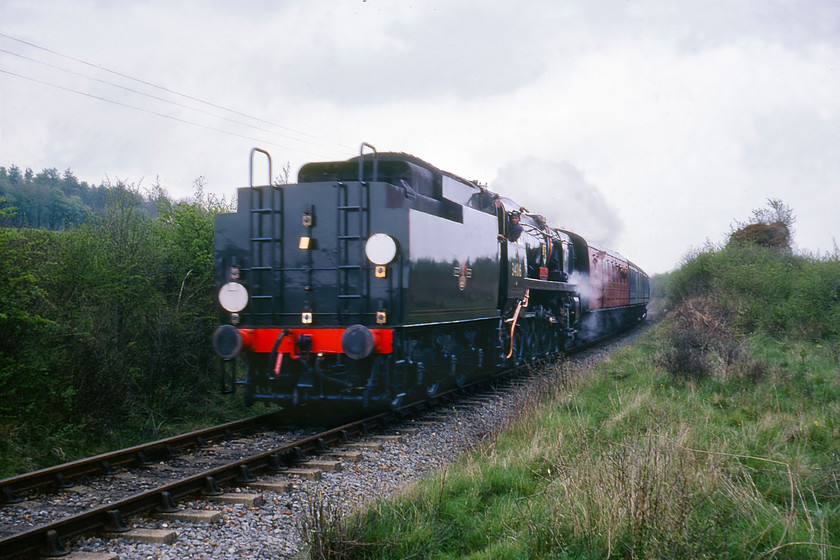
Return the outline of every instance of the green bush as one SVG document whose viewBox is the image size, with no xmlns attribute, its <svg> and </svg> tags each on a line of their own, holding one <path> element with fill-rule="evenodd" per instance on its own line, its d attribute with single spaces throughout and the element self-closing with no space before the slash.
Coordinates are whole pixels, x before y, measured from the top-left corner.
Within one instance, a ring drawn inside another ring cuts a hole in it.
<svg viewBox="0 0 840 560">
<path fill-rule="evenodd" d="M 86 224 L 59 232 L 0 227 L 0 331 L 0 391 L 5 397 L 0 405 L 1 476 L 82 456 L 101 449 L 90 447 L 92 441 L 107 449 L 155 436 L 162 426 L 205 413 L 204 406 L 217 397 L 216 361 L 208 341 L 215 326 L 213 264 L 213 215 L 225 206 L 198 190 L 194 199 L 175 203 L 159 192 L 155 219 L 138 201 L 138 194 L 126 188 L 112 189 L 102 212 Z"/>
<path fill-rule="evenodd" d="M 667 287 L 669 306 L 674 307 L 693 297 L 704 297 L 729 316 L 732 327 L 743 332 L 762 331 L 811 339 L 837 339 L 840 333 L 840 261 L 837 257 L 821 258 L 810 256 L 796 256 L 780 252 L 774 249 L 750 244 L 732 244 L 723 248 L 709 248 L 686 259 L 681 268 L 670 275 Z"/>
</svg>

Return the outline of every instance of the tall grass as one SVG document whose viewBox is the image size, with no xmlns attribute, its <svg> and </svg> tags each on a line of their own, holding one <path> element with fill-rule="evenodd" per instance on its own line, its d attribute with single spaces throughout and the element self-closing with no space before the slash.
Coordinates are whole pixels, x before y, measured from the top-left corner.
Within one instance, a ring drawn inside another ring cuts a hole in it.
<svg viewBox="0 0 840 560">
<path fill-rule="evenodd" d="M 636 345 L 613 354 L 597 366 L 586 370 L 562 361 L 546 369 L 540 382 L 521 393 L 510 426 L 444 471 L 421 482 L 402 494 L 342 520 L 353 528 L 352 539 L 335 532 L 323 533 L 342 546 L 340 555 L 330 556 L 331 542 L 322 542 L 318 558 L 783 558 L 840 558 L 840 342 L 837 337 L 840 282 L 837 259 L 798 258 L 754 248 L 732 247 L 695 255 L 671 279 L 669 318 L 651 328 Z"/>
<path fill-rule="evenodd" d="M 801 359 L 794 347 L 780 353 L 772 340 L 751 341 L 767 362 L 768 375 L 749 387 L 725 377 L 696 382 L 673 376 L 656 363 L 664 328 L 654 329 L 642 346 L 619 353 L 595 369 L 569 378 L 570 365 L 559 363 L 547 373 L 542 392 L 523 395 L 528 410 L 510 428 L 445 471 L 425 480 L 394 500 L 386 500 L 342 523 L 353 528 L 352 534 L 322 533 L 334 543 L 320 541 L 318 558 L 760 558 L 840 558 L 840 499 L 837 437 L 838 419 L 836 362 L 819 355 L 802 366 L 823 382 L 804 393 L 801 379 L 783 368 L 783 363 Z M 341 555 L 324 554 L 340 542 Z"/>
</svg>

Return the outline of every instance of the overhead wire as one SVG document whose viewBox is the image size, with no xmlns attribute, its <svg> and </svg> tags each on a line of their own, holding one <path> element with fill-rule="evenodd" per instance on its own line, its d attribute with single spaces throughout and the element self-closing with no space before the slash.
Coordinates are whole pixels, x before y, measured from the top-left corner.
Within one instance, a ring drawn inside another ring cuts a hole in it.
<svg viewBox="0 0 840 560">
<path fill-rule="evenodd" d="M 35 78 L 6 70 L 0 68 L 0 72 L 9 75 L 35 82 L 69 92 L 114 104 L 120 106 L 136 110 L 194 126 L 242 138 L 273 145 L 278 147 L 310 154 L 311 155 L 318 155 L 318 154 L 283 145 L 257 138 L 240 134 L 215 127 L 194 122 L 181 118 L 136 106 L 77 90 Z"/>
<path fill-rule="evenodd" d="M 256 121 L 318 140 L 324 140 L 313 135 L 300 131 L 235 110 L 176 91 L 130 75 L 79 59 L 33 43 L 0 32 L 0 37 L 4 37 L 12 40 L 75 62 L 118 76 L 197 102 L 215 108 L 252 119 Z M 344 149 L 347 147 L 334 144 Z"/>
<path fill-rule="evenodd" d="M 0 36 L 84 65 L 143 84 L 150 87 L 220 110 L 237 115 L 306 137 L 311 138 L 316 141 L 306 140 L 226 117 L 207 111 L 104 80 L 96 78 L 4 49 L 0 51 L 77 76 L 159 101 L 268 133 L 321 148 L 348 150 L 348 147 L 330 142 L 316 136 L 229 108 L 140 79 L 118 71 L 106 68 L 0 32 Z M 6 70 L 0 70 L 4 73 L 60 89 L 166 118 L 199 127 L 243 138 L 264 142 L 263 140 L 229 131 L 216 127 L 209 126 L 100 96 L 91 94 Z M 272 142 L 265 142 L 281 147 L 315 155 L 311 152 L 277 144 Z M 327 144 L 335 147 L 329 148 Z"/>
<path fill-rule="evenodd" d="M 54 64 L 42 61 L 0 48 L 0 52 L 6 53 L 35 63 L 55 69 L 68 74 L 80 77 L 149 98 L 169 104 L 224 120 L 229 122 L 287 138 L 320 147 L 325 147 L 314 142 L 278 133 L 274 131 L 210 112 L 134 89 L 67 69 Z M 124 106 L 140 110 L 140 108 L 117 102 Z M 63 88 L 74 93 L 84 93 L 68 88 Z M 26 78 L 24 76 L 7 71 L 6 73 Z M 48 85 L 59 86 L 43 81 L 39 82 Z M 104 99 L 97 96 L 87 95 L 99 99 Z M 184 119 L 176 119 L 185 122 L 189 122 Z M 221 129 L 215 129 L 223 132 Z"/>
</svg>

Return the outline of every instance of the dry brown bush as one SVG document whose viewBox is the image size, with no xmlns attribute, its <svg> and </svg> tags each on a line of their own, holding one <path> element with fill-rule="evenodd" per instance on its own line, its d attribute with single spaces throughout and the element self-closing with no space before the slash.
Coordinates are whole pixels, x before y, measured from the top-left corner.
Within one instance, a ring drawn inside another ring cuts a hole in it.
<svg viewBox="0 0 840 560">
<path fill-rule="evenodd" d="M 683 301 L 669 316 L 670 323 L 666 333 L 667 348 L 658 362 L 676 377 L 687 380 L 698 381 L 714 375 L 721 378 L 755 382 L 766 373 L 761 363 L 751 358 L 742 350 L 743 336 L 729 326 L 728 314 L 706 297 L 695 297 Z"/>
<path fill-rule="evenodd" d="M 788 253 L 791 249 L 791 236 L 790 231 L 785 225 L 778 223 L 753 223 L 742 227 L 731 234 L 730 240 L 743 244 L 751 243 L 766 247 L 773 248 Z"/>
</svg>

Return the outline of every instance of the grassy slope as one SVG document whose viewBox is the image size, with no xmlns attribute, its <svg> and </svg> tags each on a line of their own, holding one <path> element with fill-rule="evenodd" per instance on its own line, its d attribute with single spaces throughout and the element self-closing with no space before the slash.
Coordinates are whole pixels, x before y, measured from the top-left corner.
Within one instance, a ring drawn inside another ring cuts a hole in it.
<svg viewBox="0 0 840 560">
<path fill-rule="evenodd" d="M 576 372 L 563 363 L 548 368 L 541 392 L 524 397 L 522 417 L 493 441 L 394 500 L 384 501 L 353 519 L 341 519 L 314 539 L 326 558 L 840 558 L 840 410 L 839 347 L 837 337 L 824 335 L 836 326 L 821 324 L 815 315 L 835 316 L 840 298 L 840 276 L 836 260 L 820 263 L 760 253 L 757 265 L 755 255 L 722 250 L 689 262 L 672 282 L 678 286 L 695 285 L 676 301 L 677 310 L 643 336 L 638 344 L 617 353 L 590 371 Z M 747 293 L 752 289 L 768 289 L 744 276 L 773 274 L 776 290 L 789 291 L 776 308 L 754 305 L 761 295 Z M 802 313 L 790 298 L 824 298 L 819 313 Z M 797 285 L 814 284 L 808 293 L 796 294 L 783 281 Z M 776 269 L 800 270 L 782 280 Z M 733 280 L 716 281 L 727 274 Z"/>
</svg>

